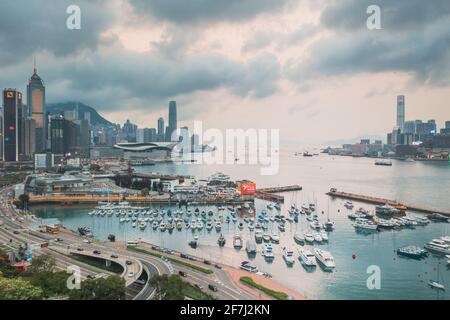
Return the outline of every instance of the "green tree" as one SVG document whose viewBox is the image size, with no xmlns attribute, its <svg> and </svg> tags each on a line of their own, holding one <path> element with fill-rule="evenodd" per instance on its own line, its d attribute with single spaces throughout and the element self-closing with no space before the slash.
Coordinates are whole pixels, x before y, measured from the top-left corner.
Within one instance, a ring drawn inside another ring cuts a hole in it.
<svg viewBox="0 0 450 320">
<path fill-rule="evenodd" d="M 80 290 L 73 290 L 68 294 L 71 300 L 125 300 L 125 293 L 126 289 L 125 284 L 125 280 L 120 277 L 116 275 L 112 275 L 106 279 L 102 278 L 94 280 L 88 280 L 82 282 Z"/>
<path fill-rule="evenodd" d="M 53 272 L 56 266 L 56 261 L 54 257 L 48 254 L 42 254 L 44 255 L 36 256 L 32 261 L 32 265 L 28 268 L 27 272 L 30 273 L 49 273 Z"/>
<path fill-rule="evenodd" d="M 101 168 L 100 165 L 96 164 L 91 164 L 90 167 L 90 171 L 92 172 L 96 172 L 100 171 Z"/>
<path fill-rule="evenodd" d="M 145 188 L 141 190 L 141 195 L 144 196 L 148 196 L 150 192 L 151 191 L 147 188 Z"/>
<path fill-rule="evenodd" d="M 31 284 L 27 281 L 23 279 L 19 278 L 10 279 L 0 278 L 0 300 L 40 300 L 43 296 L 43 292 L 40 288 L 35 286 Z"/>
<path fill-rule="evenodd" d="M 28 205 L 30 198 L 28 194 L 21 194 L 19 197 L 20 204 L 20 208 L 24 210 L 28 210 Z"/>
</svg>

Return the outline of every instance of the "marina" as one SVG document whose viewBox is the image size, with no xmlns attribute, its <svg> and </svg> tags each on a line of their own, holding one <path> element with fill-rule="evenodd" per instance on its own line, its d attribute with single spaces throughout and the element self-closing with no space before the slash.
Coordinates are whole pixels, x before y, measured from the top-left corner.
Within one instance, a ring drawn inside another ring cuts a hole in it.
<svg viewBox="0 0 450 320">
<path fill-rule="evenodd" d="M 100 215 L 89 215 L 97 205 L 63 206 L 33 207 L 33 212 L 42 217 L 57 217 L 67 227 L 73 229 L 83 226 L 90 227 L 95 238 L 106 240 L 109 234 L 114 234 L 117 241 L 134 241 L 140 239 L 144 241 L 220 263 L 240 267 L 242 261 L 248 261 L 261 272 L 271 273 L 276 280 L 313 299 L 343 298 L 347 299 L 374 298 L 396 298 L 398 294 L 398 278 L 408 284 L 408 290 L 402 290 L 402 298 L 408 299 L 418 297 L 435 300 L 437 293 L 426 284 L 433 278 L 429 276 L 438 263 L 446 264 L 447 260 L 444 255 L 429 254 L 424 260 L 398 258 L 397 249 L 413 245 L 423 248 L 428 242 L 450 234 L 447 223 L 434 223 L 424 215 L 407 211 L 401 222 L 389 217 L 382 218 L 375 215 L 375 205 L 353 200 L 354 209 L 347 209 L 345 200 L 325 196 L 328 185 L 316 189 L 314 182 L 321 179 L 322 172 L 307 167 L 302 174 L 302 184 L 309 186 L 301 191 L 286 192 L 284 204 L 257 199 L 250 208 L 227 205 L 206 205 L 194 204 L 184 207 L 166 204 L 146 204 L 128 203 L 133 207 L 145 207 L 145 211 L 158 211 L 158 218 L 165 212 L 161 231 L 160 223 L 148 222 L 145 231 L 131 226 L 133 216 Z M 381 266 L 384 276 L 383 291 L 368 291 L 365 284 L 367 279 L 366 268 L 373 263 Z M 371 221 L 376 220 L 382 228 L 373 232 L 356 230 L 352 223 L 356 221 L 348 218 L 354 214 Z M 316 248 L 330 252 L 336 265 L 331 272 L 326 270 L 318 263 L 314 253 Z M 307 249 L 313 256 L 316 267 L 305 266 L 301 258 L 300 249 Z M 283 247 L 292 250 L 297 261 L 290 268 L 283 257 Z M 246 244 L 250 239 L 256 246 L 256 254 L 247 255 Z M 447 270 L 443 266 L 441 282 L 448 283 L 449 279 Z M 177 210 L 182 220 L 182 228 L 178 230 L 175 222 Z M 173 225 L 172 232 L 167 229 L 170 209 Z M 409 218 L 417 222 L 414 228 L 405 227 Z M 318 221 L 322 229 L 318 230 L 310 228 L 313 221 Z M 364 159 L 353 159 L 341 157 L 342 161 L 364 161 Z M 139 214 L 136 218 L 144 219 L 152 217 L 146 214 Z M 332 225 L 331 232 L 324 229 L 327 221 Z M 208 218 L 213 227 L 210 231 L 206 228 Z M 217 219 L 221 225 L 220 233 L 215 228 Z M 222 236 L 225 242 L 222 247 L 217 240 Z M 157 164 L 159 170 L 164 170 L 165 165 Z M 276 185 L 269 179 L 265 185 Z M 368 163 L 367 168 L 376 168 L 372 163 Z M 445 293 L 440 292 L 438 298 L 446 297 Z M 285 231 L 278 229 L 283 223 Z M 125 222 L 118 222 L 125 217 Z M 391 226 L 394 221 L 398 226 Z M 189 222 L 184 221 L 189 216 Z"/>
</svg>

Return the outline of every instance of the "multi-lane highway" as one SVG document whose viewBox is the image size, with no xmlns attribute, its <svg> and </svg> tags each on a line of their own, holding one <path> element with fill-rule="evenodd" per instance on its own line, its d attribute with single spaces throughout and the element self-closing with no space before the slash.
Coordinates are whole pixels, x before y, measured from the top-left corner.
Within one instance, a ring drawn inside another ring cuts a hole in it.
<svg viewBox="0 0 450 320">
<path fill-rule="evenodd" d="M 12 192 L 11 188 L 1 188 L 0 193 L 0 243 L 14 242 L 19 243 L 49 243 L 48 248 L 37 249 L 33 254 L 37 255 L 47 253 L 55 257 L 57 268 L 63 270 L 72 264 L 80 267 L 82 279 L 99 274 L 112 274 L 105 271 L 81 262 L 73 257 L 77 254 L 116 262 L 122 266 L 124 270 L 121 275 L 126 280 L 127 290 L 127 299 L 146 300 L 151 299 L 156 291 L 146 281 L 154 275 L 162 274 L 183 273 L 185 281 L 200 287 L 218 299 L 229 300 L 245 300 L 258 298 L 240 290 L 223 270 L 212 267 L 213 273 L 208 275 L 182 265 L 166 262 L 159 258 L 149 255 L 128 250 L 123 247 L 112 247 L 93 239 L 84 238 L 73 232 L 62 230 L 57 237 L 30 229 L 30 217 L 18 214 L 11 206 Z M 212 292 L 207 288 L 211 284 L 217 287 L 218 291 Z"/>
</svg>

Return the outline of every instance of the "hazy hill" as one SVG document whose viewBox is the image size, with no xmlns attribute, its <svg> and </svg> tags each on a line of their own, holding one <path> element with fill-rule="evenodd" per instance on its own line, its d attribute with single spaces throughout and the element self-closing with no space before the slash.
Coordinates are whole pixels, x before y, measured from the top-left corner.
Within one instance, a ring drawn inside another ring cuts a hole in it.
<svg viewBox="0 0 450 320">
<path fill-rule="evenodd" d="M 78 104 L 79 113 L 79 117 L 83 120 L 85 112 L 89 112 L 91 115 L 91 125 L 98 125 L 107 127 L 113 125 L 113 124 L 104 118 L 93 108 L 80 102 L 67 102 L 63 103 L 47 104 L 46 107 L 47 112 L 49 112 L 53 115 L 59 114 L 65 111 L 71 111 L 75 110 L 75 109 Z"/>
</svg>

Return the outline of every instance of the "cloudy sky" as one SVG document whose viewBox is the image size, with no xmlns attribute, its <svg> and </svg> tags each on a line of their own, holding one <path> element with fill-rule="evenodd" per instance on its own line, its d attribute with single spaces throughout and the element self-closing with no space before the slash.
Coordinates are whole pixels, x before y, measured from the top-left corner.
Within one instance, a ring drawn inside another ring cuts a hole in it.
<svg viewBox="0 0 450 320">
<path fill-rule="evenodd" d="M 158 116 L 167 116 L 168 100 L 176 99 L 179 106 L 179 118 L 186 126 L 201 118 L 205 127 L 228 128 L 280 128 L 282 142 L 301 145 L 320 143 L 363 136 L 383 136 L 394 126 L 396 95 L 406 94 L 407 119 L 436 119 L 440 127 L 450 116 L 450 0 L 136 0 L 0 0 L 0 87 L 16 87 L 24 92 L 33 67 L 33 57 L 37 58 L 39 74 L 47 84 L 47 102 L 81 101 L 92 106 L 111 121 L 123 123 L 127 119 L 146 127 L 155 126 Z M 74 3 L 81 8 L 81 30 L 67 30 L 66 25 L 66 8 Z M 373 4 L 381 8 L 382 30 L 369 30 L 366 25 L 368 6 Z"/>
</svg>

